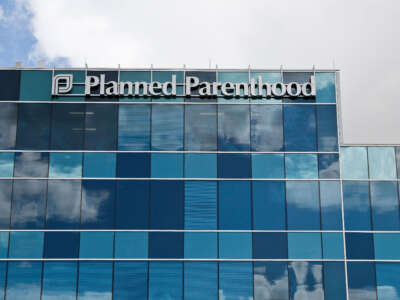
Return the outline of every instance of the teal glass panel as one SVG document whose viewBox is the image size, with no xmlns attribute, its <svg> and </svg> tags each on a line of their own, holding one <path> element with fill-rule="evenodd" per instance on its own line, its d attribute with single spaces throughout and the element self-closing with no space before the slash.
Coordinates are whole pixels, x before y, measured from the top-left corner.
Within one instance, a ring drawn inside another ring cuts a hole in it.
<svg viewBox="0 0 400 300">
<path fill-rule="evenodd" d="M 251 300 L 253 296 L 253 267 L 251 262 L 220 262 L 219 267 L 219 299 L 240 300 L 244 299 Z"/>
<path fill-rule="evenodd" d="M 93 298 L 96 300 L 112 300 L 113 262 L 109 261 L 101 262 L 103 261 L 79 261 L 78 288 L 78 295 L 77 300 L 87 300 Z"/>
<path fill-rule="evenodd" d="M 62 300 L 76 300 L 77 271 L 77 261 L 49 261 L 44 263 L 43 272 L 42 300 L 53 300 L 57 299 Z"/>
<path fill-rule="evenodd" d="M 7 258 L 8 254 L 8 249 L 9 237 L 9 233 L 7 232 L 0 232 L 0 258 Z"/>
<path fill-rule="evenodd" d="M 368 177 L 367 149 L 364 147 L 341 147 L 341 170 L 343 179 L 367 179 Z"/>
<path fill-rule="evenodd" d="M 376 263 L 376 272 L 377 290 L 378 300 L 400 300 L 400 263 L 390 263 L 386 262 L 382 263 L 378 262 L 380 263 Z"/>
<path fill-rule="evenodd" d="M 148 232 L 115 232 L 115 258 L 148 258 Z"/>
<path fill-rule="evenodd" d="M 318 163 L 316 154 L 286 154 L 285 159 L 286 177 L 294 179 L 313 179 L 318 178 Z"/>
<path fill-rule="evenodd" d="M 252 258 L 252 234 L 249 232 L 219 232 L 219 257 L 227 259 L 248 259 Z"/>
<path fill-rule="evenodd" d="M 224 83 L 224 82 L 239 83 L 246 83 L 246 85 L 249 81 L 249 73 L 247 72 L 218 72 L 218 81 Z M 249 99 L 242 98 L 240 99 L 235 99 L 235 103 L 248 103 Z M 218 102 L 231 102 L 231 97 L 226 97 L 229 99 L 225 99 L 221 97 L 222 98 L 218 98 Z M 244 91 L 242 87 L 240 90 L 240 95 L 244 95 Z M 222 95 L 221 90 L 220 88 L 219 93 L 221 95 Z M 231 94 L 235 95 L 234 91 L 233 93 Z M 233 91 L 233 90 L 234 89 L 230 90 L 228 91 Z"/>
<path fill-rule="evenodd" d="M 20 100 L 35 101 L 47 101 L 51 100 L 52 76 L 52 72 L 45 70 L 21 70 L 20 93 Z"/>
<path fill-rule="evenodd" d="M 114 232 L 81 232 L 80 237 L 80 258 L 113 258 L 113 252 Z"/>
<path fill-rule="evenodd" d="M 181 262 L 153 261 L 149 263 L 149 295 L 148 300 L 172 299 L 177 300 L 182 299 L 183 289 L 183 263 Z"/>
<path fill-rule="evenodd" d="M 175 75 L 177 84 L 182 83 L 183 83 L 184 79 L 184 72 L 180 71 L 153 71 L 152 75 L 153 77 L 153 81 L 156 81 L 164 83 L 165 82 L 169 82 L 172 80 L 172 76 Z"/>
<path fill-rule="evenodd" d="M 44 232 L 10 232 L 10 241 L 9 258 L 43 258 L 43 250 Z"/>
<path fill-rule="evenodd" d="M 369 174 L 371 179 L 393 179 L 397 178 L 396 173 L 396 164 L 394 147 L 368 147 Z"/>
<path fill-rule="evenodd" d="M 342 230 L 341 199 L 341 190 L 339 181 L 320 181 L 319 189 L 320 193 L 321 217 L 321 228 L 324 230 Z"/>
<path fill-rule="evenodd" d="M 344 257 L 343 242 L 343 235 L 342 233 L 334 232 L 323 232 L 322 235 L 323 257 L 326 259 L 343 259 Z"/>
<path fill-rule="evenodd" d="M 321 233 L 294 233 L 288 232 L 288 253 L 289 259 L 322 259 L 321 246 Z"/>
<path fill-rule="evenodd" d="M 2 178 L 9 177 L 13 177 L 14 161 L 14 153 L 10 152 L 4 152 L 0 153 L 0 177 L 4 177 Z"/>
<path fill-rule="evenodd" d="M 396 260 L 400 259 L 400 234 L 392 233 L 374 233 L 374 241 L 375 259 L 391 259 Z"/>
<path fill-rule="evenodd" d="M 252 154 L 252 178 L 284 178 L 284 158 L 283 154 Z"/>
<path fill-rule="evenodd" d="M 151 178 L 183 178 L 183 153 L 151 153 Z"/>
<path fill-rule="evenodd" d="M 258 80 L 258 77 L 261 76 L 262 82 L 272 84 L 277 83 L 282 81 L 282 77 L 280 72 L 251 72 L 250 75 L 250 79 L 254 79 L 256 84 L 257 84 Z M 282 101 L 283 100 L 270 98 L 271 99 L 254 99 L 255 98 L 251 99 L 252 104 L 253 103 L 281 103 Z M 262 93 L 265 98 L 266 95 L 266 91 L 264 88 Z M 259 91 L 257 87 L 257 92 Z"/>
<path fill-rule="evenodd" d="M 197 258 L 214 259 L 218 257 L 218 253 L 217 234 L 216 232 L 184 232 L 184 258 Z"/>
<path fill-rule="evenodd" d="M 184 262 L 184 291 L 185 299 L 196 300 L 218 300 L 218 262 Z"/>
<path fill-rule="evenodd" d="M 50 161 L 49 178 L 77 178 L 82 177 L 82 153 L 65 153 L 52 152 L 50 155 Z"/>
<path fill-rule="evenodd" d="M 14 261 L 8 263 L 8 265 L 6 295 L 6 300 L 37 300 L 41 299 L 41 286 L 42 262 L 22 261 Z"/>
<path fill-rule="evenodd" d="M 315 74 L 316 92 L 316 102 L 319 103 L 334 103 L 336 102 L 335 79 L 335 73 L 331 72 L 318 72 Z"/>
<path fill-rule="evenodd" d="M 217 178 L 217 155 L 209 153 L 186 153 L 185 156 L 185 178 Z"/>
<path fill-rule="evenodd" d="M 109 178 L 116 177 L 116 153 L 84 153 L 84 164 L 83 175 L 84 177 L 105 178 Z"/>
</svg>

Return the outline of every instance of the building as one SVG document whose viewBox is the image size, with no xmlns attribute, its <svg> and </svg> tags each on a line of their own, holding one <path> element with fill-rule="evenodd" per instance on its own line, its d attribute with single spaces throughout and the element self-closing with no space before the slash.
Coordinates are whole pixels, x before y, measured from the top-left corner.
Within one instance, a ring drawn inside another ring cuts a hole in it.
<svg viewBox="0 0 400 300">
<path fill-rule="evenodd" d="M 341 300 L 400 299 L 400 231 L 399 204 L 400 148 L 394 145 L 346 146 L 341 143 L 339 71 L 335 70 L 230 70 L 149 69 L 133 70 L 89 69 L 19 69 L 0 69 L 0 299 L 14 300 L 57 299 L 101 300 L 144 299 L 170 299 Z"/>
</svg>

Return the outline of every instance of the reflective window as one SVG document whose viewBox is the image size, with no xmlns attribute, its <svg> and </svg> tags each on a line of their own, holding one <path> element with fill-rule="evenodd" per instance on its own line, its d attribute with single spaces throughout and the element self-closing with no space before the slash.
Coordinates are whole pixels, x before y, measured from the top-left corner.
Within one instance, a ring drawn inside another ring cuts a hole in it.
<svg viewBox="0 0 400 300">
<path fill-rule="evenodd" d="M 79 258 L 79 232 L 46 232 L 45 234 L 44 257 L 47 258 Z"/>
<path fill-rule="evenodd" d="M 0 232 L 0 258 L 6 258 L 8 257 L 9 241 L 9 232 Z M 1 280 L 0 282 L 0 291 L 1 289 Z M 1 274 L 1 270 L 0 269 L 0 274 Z M 1 296 L 1 292 L 0 294 Z M 1 275 L 0 276 L 1 278 Z"/>
<path fill-rule="evenodd" d="M 397 263 L 376 263 L 376 271 L 377 291 L 378 299 L 382 299 L 399 300 L 400 298 L 400 279 L 399 275 L 400 271 L 400 265 Z"/>
<path fill-rule="evenodd" d="M 400 235 L 396 233 L 397 234 L 385 233 L 374 233 L 374 243 L 375 259 L 397 260 L 400 259 Z"/>
<path fill-rule="evenodd" d="M 41 295 L 40 296 L 41 288 L 41 284 L 42 262 L 22 261 L 12 261 L 8 263 L 7 283 L 6 296 L 8 300 L 39 300 Z"/>
<path fill-rule="evenodd" d="M 50 155 L 50 162 L 49 177 L 54 178 L 77 178 L 82 177 L 82 153 L 63 153 L 52 152 Z"/>
<path fill-rule="evenodd" d="M 14 163 L 14 153 L 10 152 L 3 152 L 1 153 L 0 154 L 0 177 L 6 178 L 7 177 L 13 177 Z"/>
<path fill-rule="evenodd" d="M 44 232 L 10 232 L 10 241 L 9 258 L 43 258 L 43 248 Z"/>
<path fill-rule="evenodd" d="M 0 81 L 5 88 L 1 89 L 0 94 L 0 100 L 19 100 L 20 78 L 21 71 L 19 70 L 1 70 L 0 73 Z M 2 295 L 0 291 L 0 296 Z"/>
<path fill-rule="evenodd" d="M 343 197 L 344 209 L 345 225 L 347 230 L 371 230 L 370 200 L 369 193 L 369 186 L 368 182 L 345 181 L 343 184 Z"/>
<path fill-rule="evenodd" d="M 368 233 L 346 233 L 346 253 L 348 259 L 374 259 L 374 254 L 373 235 Z"/>
<path fill-rule="evenodd" d="M 13 103 L 2 103 L 0 113 L 0 149 L 14 149 L 16 141 L 17 121 L 17 104 Z"/>
<path fill-rule="evenodd" d="M 185 161 L 185 168 L 184 172 L 186 178 L 217 178 L 217 155 L 210 153 L 186 153 L 184 161 Z"/>
<path fill-rule="evenodd" d="M 213 259 L 218 258 L 218 237 L 216 232 L 184 232 L 184 254 L 185 258 L 204 258 Z"/>
<path fill-rule="evenodd" d="M 321 225 L 323 230 L 342 230 L 341 200 L 341 194 L 340 185 L 339 181 L 320 181 L 319 189 L 320 189 L 321 220 Z"/>
<path fill-rule="evenodd" d="M 150 178 L 150 153 L 117 153 L 117 177 L 128 178 Z"/>
<path fill-rule="evenodd" d="M 287 233 L 283 232 L 253 232 L 253 258 L 258 259 L 288 259 L 288 251 L 287 253 L 288 246 Z"/>
<path fill-rule="evenodd" d="M 183 245 L 184 241 L 184 232 L 149 232 L 149 258 L 184 258 L 184 249 Z"/>
<path fill-rule="evenodd" d="M 297 261 L 295 262 L 289 262 L 289 287 L 290 299 L 296 300 L 319 299 L 324 299 L 323 281 L 322 268 L 322 262 L 315 262 Z"/>
<path fill-rule="evenodd" d="M 334 103 L 336 102 L 335 79 L 335 73 L 331 72 L 318 72 L 315 74 L 316 88 L 316 102 L 319 103 Z"/>
<path fill-rule="evenodd" d="M 323 272 L 324 284 L 325 300 L 346 300 L 346 290 L 345 273 L 344 266 L 343 262 L 324 262 L 323 264 L 324 274 Z"/>
<path fill-rule="evenodd" d="M 277 299 L 284 300 L 289 300 L 288 279 L 288 270 L 286 262 L 254 262 L 254 300 L 273 300 Z"/>
<path fill-rule="evenodd" d="M 395 154 L 394 147 L 368 147 L 369 174 L 371 179 L 393 179 L 397 178 L 396 173 Z"/>
<path fill-rule="evenodd" d="M 118 150 L 150 150 L 150 117 L 151 109 L 150 105 L 144 104 L 134 104 L 130 105 L 120 105 L 119 108 L 118 139 Z"/>
<path fill-rule="evenodd" d="M 370 182 L 371 201 L 372 207 L 373 226 L 374 230 L 400 230 L 399 217 L 399 206 L 397 186 L 397 182 L 381 181 L 383 182 Z"/>
<path fill-rule="evenodd" d="M 395 147 L 396 154 L 395 152 L 396 159 L 397 173 L 397 178 L 400 178 L 400 147 Z"/>
<path fill-rule="evenodd" d="M 311 179 L 318 178 L 318 171 L 317 154 L 285 154 L 285 162 L 286 176 L 287 178 L 302 179 Z"/>
<path fill-rule="evenodd" d="M 316 106 L 317 114 L 317 122 L 318 144 L 318 151 L 338 151 L 338 134 L 337 129 L 338 125 L 337 121 L 336 106 L 329 105 Z"/>
<path fill-rule="evenodd" d="M 114 232 L 80 232 L 80 237 L 79 258 L 113 258 L 113 252 Z"/>
<path fill-rule="evenodd" d="M 184 291 L 185 299 L 200 300 L 218 300 L 218 264 L 215 262 L 184 262 Z"/>
<path fill-rule="evenodd" d="M 3 299 L 5 294 L 5 286 L 6 278 L 7 266 L 7 262 L 3 261 L 4 262 L 0 262 L 0 298 Z"/>
<path fill-rule="evenodd" d="M 0 220 L 0 229 L 8 229 L 9 227 L 10 221 L 11 203 L 12 187 L 13 181 L 11 180 L 0 180 L 0 205 L 1 209 Z"/>
<path fill-rule="evenodd" d="M 198 151 L 213 151 L 217 150 L 217 109 L 216 105 L 185 105 L 185 150 Z"/>
<path fill-rule="evenodd" d="M 284 154 L 252 154 L 251 158 L 252 164 L 252 178 L 284 178 Z"/>
<path fill-rule="evenodd" d="M 252 258 L 252 234 L 249 232 L 219 232 L 219 257 L 227 259 L 248 259 Z"/>
<path fill-rule="evenodd" d="M 374 262 L 347 262 L 348 280 L 348 284 L 349 300 L 377 300 L 375 273 Z"/>
<path fill-rule="evenodd" d="M 236 154 L 238 153 L 232 154 L 233 153 L 228 154 L 224 153 L 225 154 L 218 154 L 218 178 L 251 178 L 251 169 L 250 154 Z"/>
<path fill-rule="evenodd" d="M 153 104 L 152 109 L 152 115 L 151 140 L 152 150 L 183 150 L 183 119 L 184 113 L 182 105 L 173 105 Z"/>
<path fill-rule="evenodd" d="M 49 153 L 29 152 L 20 152 L 15 154 L 15 162 L 14 177 L 47 177 L 49 168 L 48 166 L 49 160 Z"/>
<path fill-rule="evenodd" d="M 95 297 L 96 300 L 112 300 L 112 284 L 113 262 L 87 262 L 79 262 L 79 272 L 78 295 L 78 300 L 85 300 L 91 297 Z"/>
<path fill-rule="evenodd" d="M 203 71 L 198 72 L 194 71 L 187 71 L 186 73 L 185 71 L 186 79 L 189 75 L 190 76 L 198 77 L 200 82 L 215 82 L 217 81 L 216 76 L 216 72 L 211 72 Z M 198 95 L 199 93 L 198 88 L 194 88 L 191 90 L 191 94 L 194 95 Z M 196 102 L 200 100 L 197 98 L 189 98 L 187 99 L 191 102 Z"/>
<path fill-rule="evenodd" d="M 285 151 L 317 151 L 316 140 L 317 142 L 316 133 L 316 122 L 315 105 L 285 105 L 284 108 L 284 125 L 285 147 Z"/>
<path fill-rule="evenodd" d="M 128 300 L 132 299 L 143 300 L 147 300 L 147 289 L 148 267 L 148 262 L 120 262 L 116 261 L 114 265 L 114 283 L 113 300 Z"/>
<path fill-rule="evenodd" d="M 87 70 L 87 75 L 90 76 L 95 76 L 99 77 L 104 74 L 105 76 L 105 82 L 112 81 L 118 82 L 118 72 L 116 71 L 99 71 Z M 96 96 L 98 97 L 91 97 L 85 100 L 90 101 L 118 101 L 118 97 L 100 97 Z M 92 88 L 91 89 L 90 93 L 93 95 L 99 95 L 100 91 L 100 85 L 97 86 Z"/>
<path fill-rule="evenodd" d="M 322 259 L 321 246 L 321 233 L 308 233 L 288 232 L 288 255 L 290 259 Z"/>
<path fill-rule="evenodd" d="M 250 151 L 250 113 L 248 105 L 220 105 L 218 108 L 218 150 L 223 151 Z"/>
<path fill-rule="evenodd" d="M 44 262 L 43 275 L 42 300 L 52 300 L 56 299 L 71 300 L 76 300 L 77 269 L 77 262 L 73 261 L 47 261 L 49 262 Z"/>
<path fill-rule="evenodd" d="M 84 153 L 84 160 L 83 177 L 89 177 L 100 178 L 102 177 L 107 178 L 116 177 L 116 153 Z"/>
<path fill-rule="evenodd" d="M 183 178 L 183 153 L 151 153 L 151 178 Z"/>
<path fill-rule="evenodd" d="M 148 232 L 115 232 L 115 258 L 148 258 Z"/>
<path fill-rule="evenodd" d="M 234 300 L 247 299 L 252 299 L 253 295 L 253 279 L 252 262 L 220 262 L 219 267 L 219 293 L 220 299 L 230 299 Z"/>
<path fill-rule="evenodd" d="M 20 100 L 35 101 L 47 101 L 51 100 L 51 94 L 52 72 L 45 70 L 21 70 L 20 89 Z"/>
<path fill-rule="evenodd" d="M 172 76 L 175 75 L 176 76 L 176 80 L 178 84 L 184 82 L 184 72 L 180 71 L 153 71 L 152 74 L 153 78 L 152 76 L 153 81 L 158 81 L 163 83 L 165 82 L 169 82 L 172 80 Z"/>
<path fill-rule="evenodd" d="M 318 157 L 319 177 L 322 179 L 329 178 L 327 179 L 335 178 L 339 178 L 339 156 L 336 154 L 319 154 Z"/>
<path fill-rule="evenodd" d="M 332 232 L 323 232 L 322 235 L 323 257 L 326 259 L 343 259 L 344 257 L 343 242 L 343 235 L 342 233 Z"/>
<path fill-rule="evenodd" d="M 159 262 L 153 261 L 149 263 L 149 300 L 170 299 L 182 299 L 183 285 L 183 266 L 182 262 Z"/>
<path fill-rule="evenodd" d="M 367 151 L 365 147 L 341 147 L 341 170 L 343 179 L 364 179 L 368 178 L 368 170 L 367 155 Z"/>
</svg>

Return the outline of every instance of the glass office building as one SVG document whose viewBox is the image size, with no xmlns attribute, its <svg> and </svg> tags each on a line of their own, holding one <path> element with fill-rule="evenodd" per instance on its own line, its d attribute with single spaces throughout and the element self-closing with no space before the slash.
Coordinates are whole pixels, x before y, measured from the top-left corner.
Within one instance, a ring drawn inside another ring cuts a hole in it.
<svg viewBox="0 0 400 300">
<path fill-rule="evenodd" d="M 170 70 L 1 69 L 0 78 L 0 299 L 13 300 L 73 300 L 177 299 L 266 300 L 400 300 L 400 229 L 399 204 L 400 146 L 345 146 L 340 143 L 339 74 L 336 70 Z M 316 97 L 244 97 L 241 89 L 238 96 L 199 97 L 199 90 L 193 89 L 191 97 L 183 95 L 187 76 L 199 77 L 200 81 L 243 83 L 261 77 L 264 82 L 304 83 L 315 77 Z M 166 82 L 176 75 L 177 95 L 172 97 L 123 96 L 117 95 L 105 97 L 84 95 L 85 77 L 101 75 L 115 81 Z M 57 74 L 73 74 L 73 84 L 71 94 L 52 96 L 52 79 Z"/>
</svg>

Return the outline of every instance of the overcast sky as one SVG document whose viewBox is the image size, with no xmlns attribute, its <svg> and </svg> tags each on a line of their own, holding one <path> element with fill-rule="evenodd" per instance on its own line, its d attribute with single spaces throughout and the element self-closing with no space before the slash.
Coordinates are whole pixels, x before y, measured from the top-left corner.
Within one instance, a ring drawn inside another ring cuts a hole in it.
<svg viewBox="0 0 400 300">
<path fill-rule="evenodd" d="M 14 66 L 16 61 L 22 61 L 24 66 L 37 66 L 39 60 L 45 60 L 49 65 L 82 67 L 86 61 L 90 67 L 118 67 L 147 67 L 152 64 L 156 67 L 208 67 L 210 58 L 213 66 L 242 68 L 279 68 L 281 64 L 286 68 L 329 68 L 336 67 L 341 69 L 342 109 L 345 143 L 400 143 L 400 77 L 398 73 L 400 66 L 400 0 L 304 0 L 300 1 L 288 0 L 196 0 L 114 0 L 0 0 L 0 66 Z"/>
</svg>

